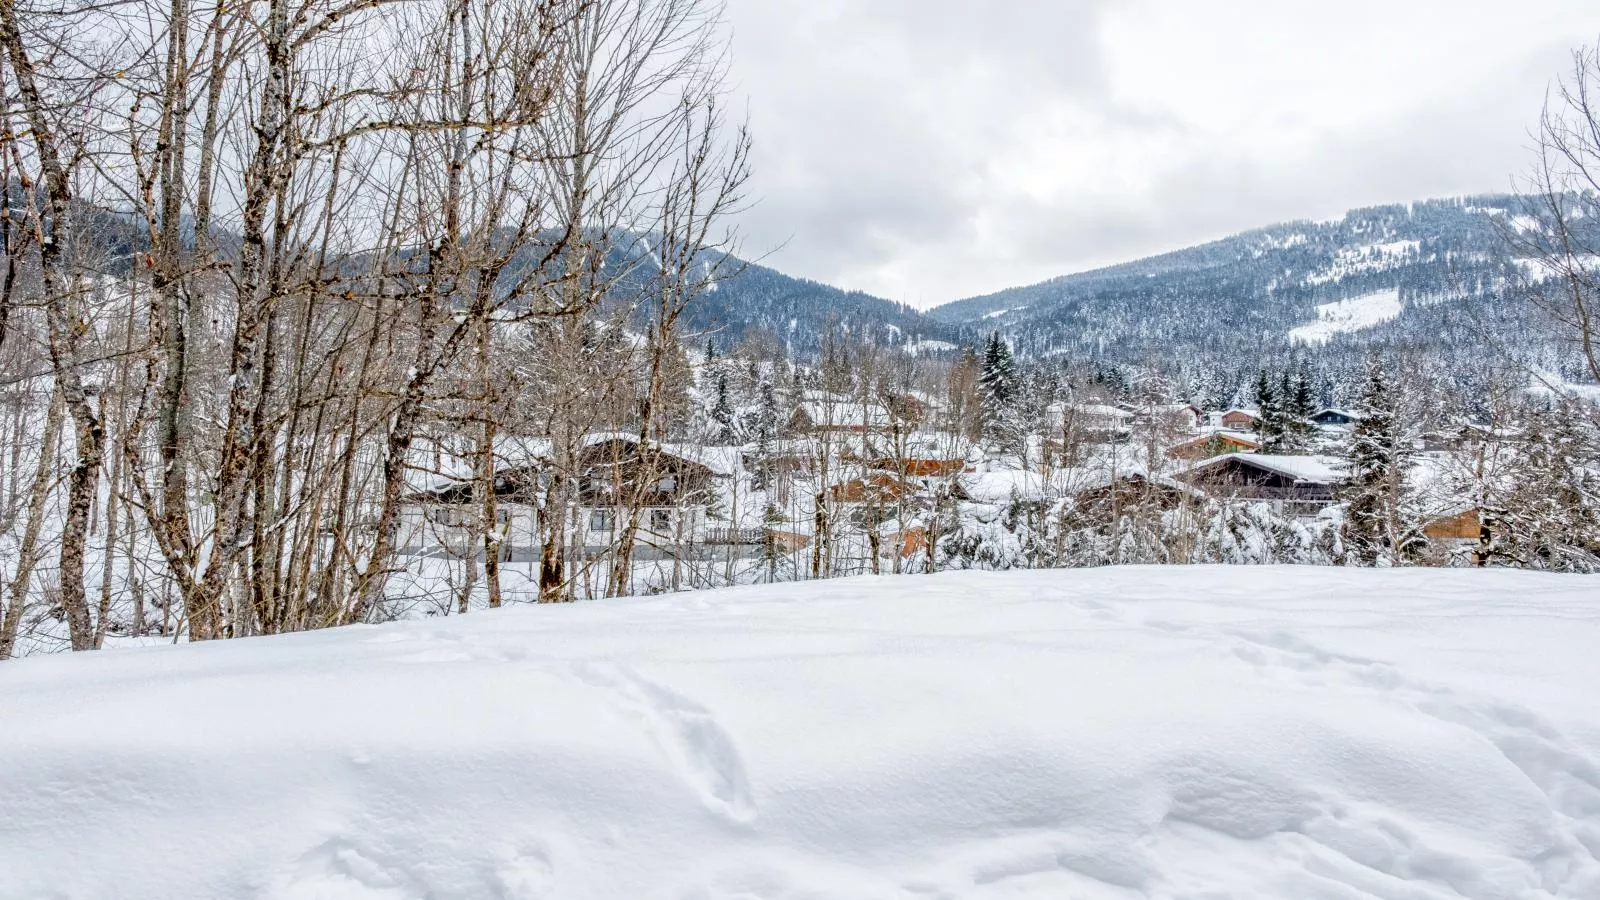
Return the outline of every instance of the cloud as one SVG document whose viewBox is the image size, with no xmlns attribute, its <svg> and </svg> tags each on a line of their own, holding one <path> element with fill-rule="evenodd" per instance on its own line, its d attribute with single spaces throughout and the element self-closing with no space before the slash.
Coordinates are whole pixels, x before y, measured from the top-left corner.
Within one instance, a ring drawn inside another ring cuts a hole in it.
<svg viewBox="0 0 1600 900">
<path fill-rule="evenodd" d="M 1079 0 L 974 4 L 948 0 L 730 0 L 736 90 L 748 104 L 756 142 L 755 206 L 741 220 L 748 252 L 776 251 L 765 261 L 787 271 L 925 306 L 1173 248 L 1289 218 L 1332 216 L 1349 207 L 1505 188 L 1519 169 L 1545 87 L 1595 23 L 1587 0 L 1548 0 L 1536 5 L 1498 0 L 1346 0 L 1338 5 L 1294 0 Z"/>
</svg>

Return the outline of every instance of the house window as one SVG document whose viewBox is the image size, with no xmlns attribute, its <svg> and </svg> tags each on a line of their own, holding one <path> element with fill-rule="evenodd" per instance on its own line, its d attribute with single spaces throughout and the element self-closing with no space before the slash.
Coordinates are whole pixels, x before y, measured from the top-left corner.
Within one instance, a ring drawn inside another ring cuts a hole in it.
<svg viewBox="0 0 1600 900">
<path fill-rule="evenodd" d="M 432 523 L 443 526 L 454 527 L 464 525 L 466 517 L 464 511 L 452 506 L 431 507 L 427 512 L 427 517 Z"/>
<path fill-rule="evenodd" d="M 670 528 L 672 524 L 672 512 L 668 509 L 652 509 L 650 516 L 650 525 L 652 530 L 658 532 L 663 532 Z"/>
<path fill-rule="evenodd" d="M 615 512 L 608 509 L 599 509 L 591 512 L 590 519 L 590 532 L 611 532 L 614 528 Z"/>
</svg>

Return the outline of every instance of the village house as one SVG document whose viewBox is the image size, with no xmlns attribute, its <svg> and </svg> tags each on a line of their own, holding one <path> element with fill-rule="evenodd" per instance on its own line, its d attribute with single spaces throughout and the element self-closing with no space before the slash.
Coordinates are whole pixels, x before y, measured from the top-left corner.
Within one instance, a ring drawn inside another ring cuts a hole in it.
<svg viewBox="0 0 1600 900">
<path fill-rule="evenodd" d="M 880 472 L 849 479 L 833 484 L 829 490 L 829 499 L 836 503 L 853 504 L 893 504 L 917 493 L 920 486 L 911 481 Z"/>
<path fill-rule="evenodd" d="M 1131 432 L 1136 416 L 1132 410 L 1110 404 L 1083 403 L 1079 404 L 1060 404 L 1050 407 L 1051 418 L 1059 425 L 1062 433 L 1080 441 L 1092 443 L 1119 440 L 1127 437 Z"/>
<path fill-rule="evenodd" d="M 1475 423 L 1464 423 L 1425 432 L 1422 436 L 1423 451 L 1428 452 L 1450 452 L 1485 444 L 1513 444 L 1523 439 L 1525 435 L 1520 430 L 1502 429 Z"/>
<path fill-rule="evenodd" d="M 1259 426 L 1259 414 L 1253 410 L 1241 408 L 1233 408 L 1222 413 L 1216 417 L 1216 424 L 1223 428 L 1236 431 L 1253 431 Z"/>
<path fill-rule="evenodd" d="M 1195 499 L 1196 491 L 1183 483 L 1162 478 L 1147 478 L 1140 473 L 1115 477 L 1106 483 L 1084 488 L 1073 494 L 1071 507 L 1066 514 L 1064 524 L 1067 528 L 1100 527 L 1114 526 L 1120 518 L 1135 510 L 1157 513 L 1167 512 Z"/>
<path fill-rule="evenodd" d="M 1314 425 L 1333 428 L 1347 428 L 1352 427 L 1359 421 L 1360 416 L 1350 411 L 1331 408 L 1324 408 L 1313 414 L 1309 420 Z"/>
<path fill-rule="evenodd" d="M 629 434 L 593 435 L 580 449 L 570 474 L 576 482 L 576 504 L 568 510 L 568 551 L 578 556 L 594 556 L 614 549 L 626 533 L 631 511 L 638 510 L 637 527 L 633 535 L 633 557 L 642 561 L 682 555 L 715 543 L 740 544 L 758 543 L 761 535 L 707 520 L 705 509 L 718 492 L 713 480 L 729 473 Z M 481 530 L 482 502 L 466 477 L 445 477 L 408 496 L 402 509 L 399 545 L 406 554 L 459 556 L 482 553 L 482 546 L 469 546 Z M 495 481 L 496 515 L 502 561 L 531 562 L 540 558 L 542 502 L 552 474 L 549 460 L 538 459 L 498 469 Z"/>
<path fill-rule="evenodd" d="M 632 437 L 620 435 L 592 441 L 579 453 L 578 498 L 584 535 L 580 542 L 589 555 L 611 549 L 623 538 L 631 510 L 640 510 L 633 548 L 634 558 L 644 560 L 676 555 L 695 543 L 703 516 L 703 507 L 712 497 L 712 470 L 708 466 L 651 446 Z"/>
<path fill-rule="evenodd" d="M 1476 543 L 1481 537 L 1484 525 L 1481 511 L 1474 506 L 1468 506 L 1452 513 L 1436 516 L 1426 521 L 1423 528 L 1425 536 L 1434 541 L 1451 542 L 1470 541 Z"/>
<path fill-rule="evenodd" d="M 1326 456 L 1268 456 L 1251 453 L 1237 453 L 1198 462 L 1175 477 L 1217 499 L 1238 499 L 1270 502 L 1280 515 L 1314 517 L 1337 502 L 1336 489 L 1343 479 L 1338 458 Z"/>
<path fill-rule="evenodd" d="M 1204 411 L 1191 404 L 1182 403 L 1178 404 L 1160 404 L 1134 407 L 1132 423 L 1135 427 L 1160 429 L 1179 432 L 1193 432 L 1198 430 L 1205 419 Z"/>
<path fill-rule="evenodd" d="M 1234 453 L 1250 453 L 1259 452 L 1263 446 L 1252 434 L 1218 429 L 1206 432 L 1168 448 L 1165 453 L 1169 458 L 1194 461 L 1202 460 Z"/>
<path fill-rule="evenodd" d="M 900 416 L 887 403 L 822 392 L 807 392 L 799 401 L 785 424 L 786 431 L 795 435 L 866 434 L 886 434 L 913 426 Z M 909 404 L 905 412 L 910 413 Z"/>
</svg>

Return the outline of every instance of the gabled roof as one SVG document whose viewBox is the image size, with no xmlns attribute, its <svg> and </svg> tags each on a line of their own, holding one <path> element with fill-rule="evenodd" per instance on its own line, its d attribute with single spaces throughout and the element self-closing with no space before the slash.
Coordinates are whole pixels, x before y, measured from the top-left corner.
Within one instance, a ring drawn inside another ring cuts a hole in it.
<svg viewBox="0 0 1600 900">
<path fill-rule="evenodd" d="M 861 427 L 887 429 L 893 425 L 894 419 L 890 411 L 880 403 L 854 401 L 838 402 L 831 400 L 806 400 L 796 405 L 796 413 L 803 413 L 813 426 L 830 427 Z"/>
<path fill-rule="evenodd" d="M 1173 450 L 1200 445 L 1213 441 L 1225 441 L 1259 450 L 1263 445 L 1254 433 L 1222 428 L 1208 428 L 1201 431 L 1196 435 L 1179 442 L 1168 449 Z"/>
<path fill-rule="evenodd" d="M 1226 464 L 1244 465 L 1287 477 L 1306 484 L 1333 485 L 1343 480 L 1345 462 L 1338 457 L 1321 455 L 1287 456 L 1252 454 L 1228 454 L 1197 462 L 1185 471 L 1192 474 L 1208 468 Z"/>
<path fill-rule="evenodd" d="M 1079 404 L 1070 405 L 1066 408 L 1088 416 L 1116 419 L 1133 418 L 1134 412 L 1115 405 L 1099 404 Z"/>
</svg>

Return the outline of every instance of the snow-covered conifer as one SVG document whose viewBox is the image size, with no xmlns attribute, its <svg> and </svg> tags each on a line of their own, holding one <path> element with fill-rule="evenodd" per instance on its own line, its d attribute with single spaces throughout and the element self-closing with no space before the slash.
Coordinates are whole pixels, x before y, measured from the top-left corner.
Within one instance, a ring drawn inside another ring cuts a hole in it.
<svg viewBox="0 0 1600 900">
<path fill-rule="evenodd" d="M 1411 501 L 1408 476 L 1415 452 L 1408 423 L 1380 358 L 1373 354 L 1368 363 L 1366 380 L 1361 399 L 1365 412 L 1352 434 L 1348 452 L 1349 472 L 1345 494 L 1344 544 L 1351 559 L 1363 565 L 1398 565 L 1415 559 L 1423 544 L 1419 518 Z"/>
</svg>

